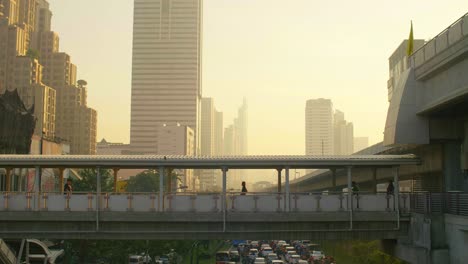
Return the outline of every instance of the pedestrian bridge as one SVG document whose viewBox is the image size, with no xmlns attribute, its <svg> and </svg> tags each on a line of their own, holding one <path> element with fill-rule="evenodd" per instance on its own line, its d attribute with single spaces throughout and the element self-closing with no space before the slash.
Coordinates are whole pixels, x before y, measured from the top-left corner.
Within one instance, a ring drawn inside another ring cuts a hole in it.
<svg viewBox="0 0 468 264">
<path fill-rule="evenodd" d="M 306 156 L 276 157 L 207 157 L 118 156 L 0 156 L 0 168 L 35 168 L 37 178 L 43 168 L 157 168 L 163 176 L 166 168 L 179 168 L 188 169 L 211 168 L 223 170 L 223 191 L 218 193 L 166 192 L 164 188 L 164 177 L 160 177 L 160 191 L 153 193 L 133 193 L 101 192 L 99 183 L 95 191 L 81 193 L 43 192 L 36 184 L 34 190 L 23 192 L 8 188 L 0 195 L 0 238 L 41 237 L 45 238 L 90 239 L 233 239 L 237 238 L 268 239 L 284 238 L 289 239 L 387 239 L 405 236 L 409 229 L 410 195 L 398 192 L 398 166 L 403 165 L 417 165 L 421 161 L 413 155 L 394 156 L 310 157 Z M 347 169 L 349 192 L 325 192 L 295 193 L 289 191 L 289 169 L 300 168 L 339 168 Z M 226 191 L 226 181 L 229 169 L 276 169 L 279 174 L 278 193 L 232 193 Z M 357 167 L 394 167 L 395 194 L 351 192 L 352 170 Z M 281 170 L 285 171 L 285 188 L 281 189 Z M 100 182 L 99 173 L 96 182 Z"/>
<path fill-rule="evenodd" d="M 410 203 L 409 194 L 399 194 L 400 210 L 396 210 L 394 196 L 381 193 L 376 194 L 366 193 L 353 195 L 351 204 L 347 193 L 291 193 L 290 200 L 286 202 L 284 194 L 270 193 L 253 193 L 246 195 L 235 193 L 227 193 L 225 211 L 222 202 L 223 193 L 198 194 L 192 193 L 175 193 L 163 195 L 163 208 L 159 207 L 159 193 L 105 193 L 98 196 L 96 193 L 75 193 L 68 195 L 57 193 L 3 193 L 0 199 L 1 212 L 0 238 L 15 238 L 29 236 L 55 238 L 145 239 L 178 238 L 182 239 L 201 238 L 259 238 L 272 239 L 284 236 L 291 239 L 308 237 L 348 239 L 352 238 L 371 239 L 395 238 L 404 235 L 408 227 Z M 292 204 L 289 212 L 285 208 L 285 202 Z"/>
</svg>

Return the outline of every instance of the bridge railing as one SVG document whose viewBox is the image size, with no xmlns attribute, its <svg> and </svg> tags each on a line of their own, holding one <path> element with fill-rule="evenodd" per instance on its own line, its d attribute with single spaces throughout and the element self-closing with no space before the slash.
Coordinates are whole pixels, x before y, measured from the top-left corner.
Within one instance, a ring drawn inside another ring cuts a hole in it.
<svg viewBox="0 0 468 264">
<path fill-rule="evenodd" d="M 423 192 L 419 193 L 411 193 L 411 211 L 418 213 L 428 214 L 431 213 L 444 213 L 464 216 L 468 216 L 468 193 L 458 192 L 431 193 L 428 192 Z"/>
<path fill-rule="evenodd" d="M 468 36 L 468 13 L 456 21 L 420 48 L 413 53 L 411 57 L 413 66 L 418 67 L 438 54 L 457 42 Z"/>
<path fill-rule="evenodd" d="M 0 211 L 95 211 L 132 212 L 196 212 L 200 213 L 221 212 L 223 207 L 222 202 L 226 200 L 226 212 L 284 212 L 289 210 L 293 212 L 330 212 L 349 211 L 351 205 L 353 211 L 396 211 L 395 196 L 384 193 L 370 193 L 362 192 L 352 195 L 352 202 L 348 201 L 350 197 L 346 192 L 326 193 L 291 193 L 289 202 L 284 193 L 227 193 L 225 200 L 220 193 L 165 193 L 162 197 L 157 193 L 101 193 L 99 200 L 96 193 L 91 192 L 67 194 L 59 193 L 7 192 L 0 193 Z M 421 197 L 413 196 L 413 207 L 409 203 L 408 194 L 402 193 L 399 197 L 400 211 L 405 212 L 412 208 L 427 210 L 427 206 L 420 202 Z M 160 196 L 164 200 L 160 203 Z M 433 203 L 430 208 L 434 208 Z"/>
</svg>

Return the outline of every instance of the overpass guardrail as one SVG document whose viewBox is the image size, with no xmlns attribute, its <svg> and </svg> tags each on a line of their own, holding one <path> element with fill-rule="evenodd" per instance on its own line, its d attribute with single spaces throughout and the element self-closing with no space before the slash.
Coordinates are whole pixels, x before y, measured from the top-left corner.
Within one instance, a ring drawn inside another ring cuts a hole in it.
<svg viewBox="0 0 468 264">
<path fill-rule="evenodd" d="M 468 13 L 460 18 L 433 38 L 426 43 L 420 48 L 411 55 L 412 65 L 417 68 L 443 51 L 447 49 L 454 44 L 468 36 Z"/>
<path fill-rule="evenodd" d="M 325 212 L 356 211 L 383 212 L 396 210 L 396 200 L 394 196 L 383 193 L 368 193 L 364 192 L 354 193 L 350 202 L 349 194 L 345 192 L 327 193 L 291 193 L 288 201 L 284 193 L 227 193 L 224 200 L 222 193 L 165 193 L 162 197 L 157 193 L 101 193 L 98 202 L 98 194 L 93 192 L 68 194 L 48 192 L 37 193 L 31 192 L 1 192 L 0 197 L 0 211 L 12 211 L 16 212 L 27 211 L 47 211 L 52 212 L 77 211 L 146 212 L 181 212 L 206 213 L 221 212 L 225 207 L 227 212 L 302 212 Z M 409 194 L 401 193 L 399 197 L 400 212 L 408 212 L 410 208 Z M 223 201 L 227 201 L 224 208 Z"/>
<path fill-rule="evenodd" d="M 422 193 L 411 193 L 411 209 L 413 212 L 425 214 L 434 213 L 444 213 L 463 216 L 468 216 L 468 193 L 460 192 L 453 192 L 433 193 L 426 192 Z"/>
</svg>

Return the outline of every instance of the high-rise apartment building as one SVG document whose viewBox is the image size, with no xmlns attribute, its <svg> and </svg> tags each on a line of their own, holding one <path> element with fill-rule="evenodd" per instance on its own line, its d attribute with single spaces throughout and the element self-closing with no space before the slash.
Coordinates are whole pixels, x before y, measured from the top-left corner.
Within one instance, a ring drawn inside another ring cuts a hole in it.
<svg viewBox="0 0 468 264">
<path fill-rule="evenodd" d="M 334 119 L 334 155 L 351 155 L 354 151 L 354 130 L 353 123 L 346 121 L 343 112 L 339 110 L 335 110 Z"/>
<path fill-rule="evenodd" d="M 306 141 L 306 155 L 333 155 L 334 151 L 333 114 L 333 105 L 331 100 L 321 98 L 319 99 L 311 99 L 306 102 L 305 115 L 306 131 L 305 129 Z"/>
<path fill-rule="evenodd" d="M 196 149 L 200 150 L 200 111 L 201 89 L 201 42 L 202 20 L 202 0 L 134 0 L 134 16 L 132 78 L 131 120 L 130 143 L 133 151 L 140 153 L 157 154 L 158 144 L 160 140 L 160 130 L 164 124 L 178 124 L 191 127 L 195 135 Z"/>
<path fill-rule="evenodd" d="M 247 101 L 244 97 L 242 106 L 238 109 L 238 115 L 237 119 L 235 123 L 237 142 L 238 140 L 238 153 L 236 154 L 243 155 L 248 155 L 248 134 L 247 136 L 248 130 L 248 110 Z"/>
<path fill-rule="evenodd" d="M 0 0 L 0 94 L 7 90 L 17 90 L 25 105 L 30 107 L 34 106 L 34 113 L 36 120 L 35 135 L 44 136 L 52 140 L 59 138 L 70 141 L 71 154 L 96 154 L 96 111 L 86 106 L 86 82 L 77 82 L 77 67 L 72 63 L 69 55 L 59 51 L 59 39 L 57 34 L 51 31 L 51 23 L 52 13 L 46 0 Z"/>
<path fill-rule="evenodd" d="M 214 128 L 214 155 L 219 156 L 225 155 L 224 154 L 224 127 L 223 116 L 223 112 L 222 112 L 215 110 L 214 117 L 215 115 Z"/>
<path fill-rule="evenodd" d="M 32 0 L 4 0 L 0 5 L 1 12 L 0 13 L 0 95 L 7 90 L 17 90 L 20 97 L 24 104 L 28 108 L 34 108 L 34 114 L 36 118 L 35 134 L 49 138 L 55 137 L 55 114 L 56 94 L 55 90 L 43 83 L 42 78 L 43 66 L 40 64 L 38 55 L 31 51 L 31 37 L 33 33 L 35 25 L 36 2 Z"/>
<path fill-rule="evenodd" d="M 160 130 L 160 143 L 159 141 L 157 152 L 163 155 L 178 155 L 193 156 L 195 153 L 195 133 L 191 128 L 187 126 L 175 125 L 164 125 Z M 186 186 L 188 189 L 193 191 L 198 190 L 198 185 L 196 180 L 194 176 L 194 171 L 191 169 L 187 169 L 176 172 L 182 182 L 178 185 Z M 178 186 L 176 180 L 173 183 L 172 189 L 175 190 Z"/>
<path fill-rule="evenodd" d="M 214 102 L 213 98 L 202 98 L 201 103 L 201 126 L 200 133 L 200 154 L 206 156 L 211 156 L 215 154 L 215 144 L 214 146 L 215 140 L 215 111 Z"/>
</svg>

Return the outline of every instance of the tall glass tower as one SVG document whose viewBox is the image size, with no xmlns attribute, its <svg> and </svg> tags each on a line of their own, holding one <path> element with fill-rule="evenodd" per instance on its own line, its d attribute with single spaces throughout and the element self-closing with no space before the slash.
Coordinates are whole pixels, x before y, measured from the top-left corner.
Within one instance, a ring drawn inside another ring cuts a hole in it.
<svg viewBox="0 0 468 264">
<path fill-rule="evenodd" d="M 195 149 L 200 149 L 200 127 L 201 73 L 202 16 L 202 0 L 134 0 L 134 21 L 133 44 L 131 118 L 130 144 L 133 151 L 146 154 L 157 154 L 159 133 L 160 128 L 167 126 L 190 126 L 195 133 Z"/>
</svg>

